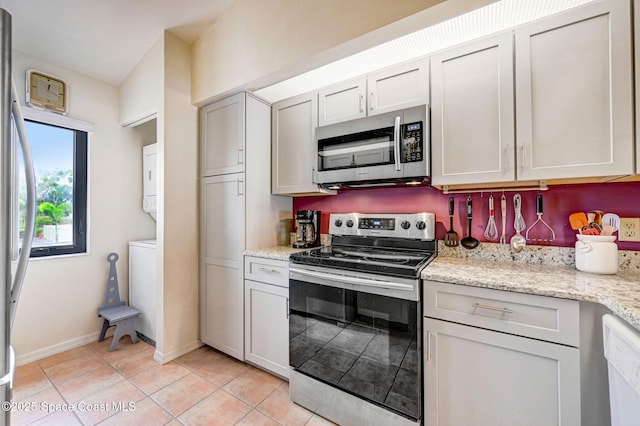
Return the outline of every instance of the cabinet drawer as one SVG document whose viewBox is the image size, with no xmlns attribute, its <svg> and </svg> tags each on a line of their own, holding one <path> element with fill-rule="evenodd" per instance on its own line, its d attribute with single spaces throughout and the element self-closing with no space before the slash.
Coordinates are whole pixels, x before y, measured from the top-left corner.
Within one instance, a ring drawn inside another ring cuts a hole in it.
<svg viewBox="0 0 640 426">
<path fill-rule="evenodd" d="M 430 317 L 533 338 L 577 347 L 579 343 L 579 302 L 571 300 L 460 285 L 429 281 L 424 282 L 424 315 Z"/>
<path fill-rule="evenodd" d="M 245 259 L 245 279 L 249 279 L 288 288 L 288 262 L 284 261 L 262 258 L 246 256 Z"/>
</svg>

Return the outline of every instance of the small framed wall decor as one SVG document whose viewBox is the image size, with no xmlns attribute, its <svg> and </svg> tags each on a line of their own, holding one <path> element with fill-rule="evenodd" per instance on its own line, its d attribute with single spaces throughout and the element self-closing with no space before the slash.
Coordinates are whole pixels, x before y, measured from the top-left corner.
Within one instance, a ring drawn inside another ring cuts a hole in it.
<svg viewBox="0 0 640 426">
<path fill-rule="evenodd" d="M 69 89 L 67 83 L 60 78 L 34 69 L 29 69 L 26 75 L 26 101 L 29 106 L 55 112 L 65 115 L 68 113 L 68 105 Z"/>
</svg>

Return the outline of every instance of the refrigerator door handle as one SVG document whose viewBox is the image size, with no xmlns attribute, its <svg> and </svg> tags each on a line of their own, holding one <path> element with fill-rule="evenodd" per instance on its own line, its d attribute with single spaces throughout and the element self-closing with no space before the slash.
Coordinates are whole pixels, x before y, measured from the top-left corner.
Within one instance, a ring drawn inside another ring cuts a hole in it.
<svg viewBox="0 0 640 426">
<path fill-rule="evenodd" d="M 14 81 L 12 79 L 12 111 L 17 129 L 24 160 L 27 193 L 26 208 L 25 227 L 20 254 L 11 289 L 9 309 L 10 309 L 10 328 L 12 328 L 15 316 L 18 301 L 22 287 L 31 251 L 31 245 L 34 232 L 35 222 L 35 175 L 33 162 L 30 147 L 22 113 L 19 106 L 17 92 Z"/>
</svg>

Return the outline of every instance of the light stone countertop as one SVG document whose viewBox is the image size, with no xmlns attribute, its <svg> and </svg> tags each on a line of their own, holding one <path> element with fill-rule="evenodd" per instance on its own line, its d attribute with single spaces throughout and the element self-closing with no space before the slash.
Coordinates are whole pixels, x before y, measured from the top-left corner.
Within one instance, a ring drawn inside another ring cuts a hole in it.
<svg viewBox="0 0 640 426">
<path fill-rule="evenodd" d="M 619 251 L 620 272 L 614 275 L 601 275 L 577 271 L 573 265 L 574 259 L 574 249 L 568 248 L 529 246 L 522 252 L 516 255 L 507 247 L 496 244 L 482 243 L 477 250 L 466 250 L 459 247 L 452 249 L 439 244 L 439 256 L 422 271 L 422 279 L 472 286 L 600 303 L 640 331 L 640 252 L 629 252 Z M 288 261 L 289 255 L 306 249 L 295 249 L 289 246 L 275 246 L 262 249 L 244 251 L 245 255 L 284 261 Z"/>
<path fill-rule="evenodd" d="M 525 249 L 522 253 L 515 255 L 509 249 L 496 244 L 482 243 L 480 247 L 484 246 L 482 250 L 474 250 L 454 249 L 441 247 L 438 257 L 423 270 L 422 279 L 472 286 L 600 303 L 640 331 L 640 291 L 639 252 L 618 251 L 619 273 L 611 275 L 592 274 L 576 270 L 574 264 L 574 249 L 536 246 Z"/>
<path fill-rule="evenodd" d="M 288 261 L 290 254 L 303 251 L 308 249 L 293 248 L 290 246 L 274 246 L 266 248 L 251 250 L 246 250 L 243 254 L 246 256 L 250 256 L 269 259 L 276 260 Z"/>
</svg>

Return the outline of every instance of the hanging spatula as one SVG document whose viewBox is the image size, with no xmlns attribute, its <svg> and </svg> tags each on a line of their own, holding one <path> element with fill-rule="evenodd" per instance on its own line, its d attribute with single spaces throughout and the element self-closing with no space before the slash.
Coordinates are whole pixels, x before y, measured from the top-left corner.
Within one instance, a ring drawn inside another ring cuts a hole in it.
<svg viewBox="0 0 640 426">
<path fill-rule="evenodd" d="M 459 245 L 459 235 L 453 229 L 454 205 L 454 197 L 450 195 L 449 200 L 449 206 L 448 204 L 449 209 L 450 225 L 449 231 L 445 233 L 444 242 L 445 246 L 451 247 L 455 247 Z"/>
</svg>

